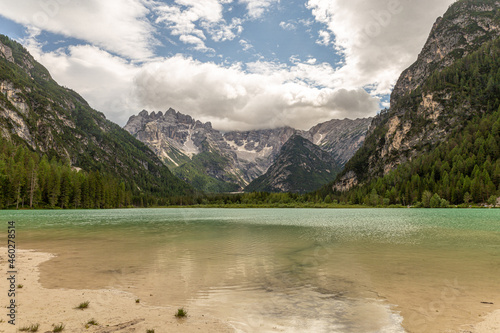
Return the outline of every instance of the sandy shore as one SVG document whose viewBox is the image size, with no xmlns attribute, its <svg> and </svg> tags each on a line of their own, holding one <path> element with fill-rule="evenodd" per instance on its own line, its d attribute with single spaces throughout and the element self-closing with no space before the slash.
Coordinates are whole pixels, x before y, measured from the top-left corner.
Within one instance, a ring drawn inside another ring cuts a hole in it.
<svg viewBox="0 0 500 333">
<path fill-rule="evenodd" d="M 97 332 L 101 333 L 114 332 L 145 332 L 154 329 L 155 333 L 172 332 L 233 332 L 234 330 L 226 323 L 201 313 L 197 313 L 195 309 L 188 309 L 188 317 L 184 319 L 177 319 L 174 315 L 178 308 L 150 306 L 144 301 L 136 302 L 137 297 L 130 293 L 117 290 L 80 290 L 46 289 L 42 287 L 39 281 L 39 265 L 53 257 L 51 254 L 24 250 L 17 250 L 17 278 L 16 285 L 23 284 L 22 288 L 16 291 L 17 312 L 15 326 L 8 323 L 7 311 L 5 307 L 10 300 L 7 294 L 8 287 L 7 275 L 6 248 L 0 248 L 0 298 L 3 310 L 0 319 L 0 332 L 5 333 L 18 332 L 21 328 L 34 324 L 40 324 L 38 332 L 50 332 L 53 328 L 53 324 L 63 323 L 65 327 L 64 332 Z M 83 311 L 75 309 L 81 302 L 89 301 L 89 307 Z M 99 325 L 86 328 L 86 324 L 93 318 Z"/>
<path fill-rule="evenodd" d="M 137 297 L 131 293 L 113 289 L 101 290 L 87 290 L 47 289 L 42 287 L 39 281 L 39 265 L 53 257 L 51 254 L 24 250 L 17 250 L 17 278 L 16 285 L 23 284 L 22 288 L 16 290 L 17 309 L 15 326 L 8 324 L 7 309 L 1 314 L 0 333 L 18 332 L 21 328 L 34 324 L 40 324 L 38 332 L 50 332 L 55 324 L 63 323 L 65 327 L 64 332 L 143 332 L 154 329 L 155 333 L 172 332 L 233 332 L 234 330 L 228 323 L 199 312 L 195 309 L 188 309 L 190 315 L 185 319 L 177 319 L 174 315 L 177 309 L 173 307 L 161 307 L 148 305 L 146 301 L 136 302 Z M 483 321 L 476 324 L 462 324 L 459 331 L 445 331 L 452 333 L 483 333 L 500 332 L 500 309 L 485 316 Z M 0 285 L 0 290 L 2 309 L 9 303 L 7 275 L 6 248 L 0 248 L 0 273 L 2 277 Z M 89 301 L 89 307 L 83 311 L 75 309 L 81 302 Z M 90 320 L 95 320 L 99 325 L 86 327 Z M 478 322 L 477 318 L 470 318 L 470 322 Z"/>
</svg>

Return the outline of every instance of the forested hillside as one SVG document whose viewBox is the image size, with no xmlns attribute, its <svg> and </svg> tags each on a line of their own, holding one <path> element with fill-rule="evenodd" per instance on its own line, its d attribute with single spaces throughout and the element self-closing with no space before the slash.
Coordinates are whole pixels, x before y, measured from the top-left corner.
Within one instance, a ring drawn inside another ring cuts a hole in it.
<svg viewBox="0 0 500 333">
<path fill-rule="evenodd" d="M 0 36 L 0 136 L 16 150 L 18 146 L 35 160 L 35 168 L 31 170 L 40 181 L 45 178 L 43 174 L 44 160 L 51 161 L 50 165 L 60 164 L 61 168 L 78 168 L 83 170 L 79 177 L 94 177 L 104 184 L 123 184 L 112 191 L 127 193 L 128 200 L 119 203 L 110 199 L 104 204 L 97 199 L 84 207 L 120 206 L 130 204 L 139 205 L 149 202 L 154 203 L 169 196 L 193 193 L 191 187 L 171 174 L 169 170 L 147 146 L 133 137 L 119 126 L 107 120 L 103 114 L 92 109 L 84 99 L 72 90 L 60 86 L 51 78 L 50 73 L 29 54 L 21 45 L 5 36 Z M 12 187 L 11 179 L 24 179 L 24 169 L 12 168 L 7 176 L 3 178 L 2 190 Z M 55 199 L 49 200 L 45 196 L 41 184 L 42 200 L 37 202 L 37 206 L 67 206 Z M 14 157 L 4 154 L 1 161 L 6 165 L 12 165 Z M 10 206 L 14 205 L 9 189 L 8 200 L 4 201 L 4 205 Z M 16 207 L 19 199 L 17 195 L 14 199 Z M 27 193 L 21 193 L 21 201 Z"/>
<path fill-rule="evenodd" d="M 73 168 L 54 157 L 50 161 L 45 154 L 41 156 L 22 145 L 14 145 L 0 137 L 0 209 L 12 207 L 21 208 L 33 207 L 64 208 L 101 208 L 126 207 L 132 205 L 132 192 L 125 182 L 106 174 L 101 174 L 98 170 L 89 173 Z"/>
<path fill-rule="evenodd" d="M 500 193 L 500 38 L 487 43 L 474 52 L 441 71 L 434 72 L 424 83 L 409 94 L 399 98 L 393 108 L 411 110 L 413 106 L 424 104 L 424 98 L 432 94 L 434 104 L 442 106 L 437 117 L 430 118 L 419 112 L 405 112 L 401 121 L 413 124 L 407 136 L 426 131 L 433 131 L 437 128 L 448 134 L 444 140 L 427 140 L 424 144 L 416 146 L 417 156 L 408 158 L 408 162 L 399 165 L 395 169 L 376 179 L 370 179 L 365 166 L 372 151 L 385 144 L 384 140 L 387 127 L 379 126 L 374 130 L 382 132 L 368 138 L 363 148 L 348 164 L 348 168 L 356 171 L 359 178 L 364 184 L 347 192 L 336 191 L 335 196 L 338 200 L 375 205 L 386 203 L 409 205 L 438 206 L 452 204 L 495 202 Z M 382 125 L 392 115 L 388 112 L 380 116 Z M 325 188 L 319 193 L 326 195 L 331 193 L 331 189 Z"/>
</svg>

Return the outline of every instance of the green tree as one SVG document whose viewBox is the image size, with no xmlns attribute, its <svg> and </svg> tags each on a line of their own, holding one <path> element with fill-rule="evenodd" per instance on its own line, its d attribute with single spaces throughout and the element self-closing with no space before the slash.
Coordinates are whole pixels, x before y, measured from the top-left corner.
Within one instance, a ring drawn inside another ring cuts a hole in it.
<svg viewBox="0 0 500 333">
<path fill-rule="evenodd" d="M 441 200 L 440 196 L 436 193 L 437 194 L 434 194 L 430 200 L 430 204 L 429 202 L 431 208 L 440 208 L 441 206 Z"/>
<path fill-rule="evenodd" d="M 426 190 L 426 191 L 423 192 L 422 197 L 422 205 L 427 208 L 430 208 L 431 206 L 431 201 L 432 197 L 433 197 L 431 192 Z"/>
</svg>

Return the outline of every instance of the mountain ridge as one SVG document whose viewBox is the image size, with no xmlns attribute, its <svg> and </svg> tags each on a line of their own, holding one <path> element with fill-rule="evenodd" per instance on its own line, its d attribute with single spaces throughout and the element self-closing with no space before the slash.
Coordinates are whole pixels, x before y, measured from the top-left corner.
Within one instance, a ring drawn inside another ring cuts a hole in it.
<svg viewBox="0 0 500 333">
<path fill-rule="evenodd" d="M 298 134 L 294 134 L 283 146 L 279 154 L 266 173 L 254 180 L 245 188 L 245 192 L 275 192 L 304 193 L 314 191 L 335 178 L 340 168 L 333 157 L 328 153 L 307 139 Z"/>
<path fill-rule="evenodd" d="M 193 183 L 196 176 L 198 181 L 202 175 L 209 176 L 205 180 L 210 183 L 219 182 L 219 187 L 236 189 L 229 184 L 236 184 L 242 189 L 254 180 L 264 174 L 274 162 L 280 152 L 283 145 L 296 133 L 319 146 L 333 157 L 339 165 L 343 165 L 361 145 L 372 119 L 373 118 L 333 120 L 316 125 L 308 131 L 297 130 L 289 127 L 248 131 L 238 131 L 222 132 L 212 128 L 211 123 L 203 123 L 170 108 L 167 112 L 149 112 L 144 110 L 137 115 L 131 116 L 124 129 L 149 146 L 170 167 L 174 174 L 189 182 Z M 202 154 L 204 161 L 212 159 L 224 163 L 211 163 L 212 168 L 201 167 L 197 156 Z M 191 170 L 191 179 L 186 169 Z M 205 141 L 204 147 L 200 144 Z"/>
</svg>

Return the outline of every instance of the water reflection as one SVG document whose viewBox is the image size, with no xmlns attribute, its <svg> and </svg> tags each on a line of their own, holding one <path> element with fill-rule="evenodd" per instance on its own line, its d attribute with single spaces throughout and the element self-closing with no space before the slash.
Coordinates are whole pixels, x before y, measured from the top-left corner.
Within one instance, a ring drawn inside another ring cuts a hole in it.
<svg viewBox="0 0 500 333">
<path fill-rule="evenodd" d="M 64 212 L 42 212 L 34 219 L 33 213 L 12 213 L 22 227 L 22 246 L 59 254 L 41 267 L 41 282 L 46 288 L 114 288 L 130 291 L 147 304 L 195 307 L 229 322 L 238 330 L 244 332 L 263 332 L 277 330 L 289 332 L 402 332 L 400 311 L 405 320 L 405 326 L 416 332 L 425 332 L 414 324 L 430 319 L 446 328 L 463 313 L 464 303 L 474 316 L 477 309 L 471 305 L 471 297 L 500 301 L 499 291 L 495 287 L 500 268 L 498 213 L 485 211 L 468 212 L 447 210 L 433 215 L 429 211 L 409 210 L 345 210 L 116 210 L 112 211 Z M 429 319 L 422 315 L 446 286 L 446 282 L 458 279 L 462 291 L 441 313 Z"/>
</svg>

